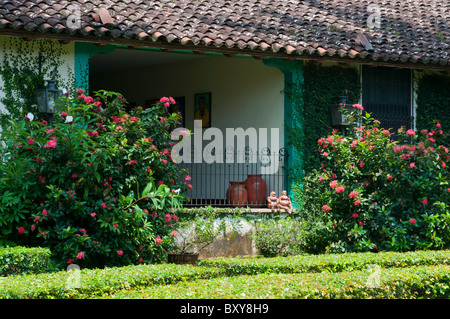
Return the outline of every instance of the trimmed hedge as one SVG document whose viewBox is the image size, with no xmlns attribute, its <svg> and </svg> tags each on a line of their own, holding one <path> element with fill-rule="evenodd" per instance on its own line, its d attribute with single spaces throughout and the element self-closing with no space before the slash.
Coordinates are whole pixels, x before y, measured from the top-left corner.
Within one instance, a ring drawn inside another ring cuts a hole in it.
<svg viewBox="0 0 450 319">
<path fill-rule="evenodd" d="M 41 274 L 10 276 L 1 280 L 0 291 L 0 299 L 64 299 L 103 298 L 289 298 L 440 298 L 450 297 L 450 251 L 418 251 L 405 253 L 390 252 L 380 253 L 354 253 L 267 258 L 227 259 L 223 258 L 199 261 L 196 266 L 170 264 L 144 265 L 99 269 L 82 269 L 79 273 L 79 287 L 70 289 L 67 285 L 72 274 L 65 271 Z M 379 288 L 371 288 L 367 283 L 372 266 L 379 267 L 381 284 Z"/>
<path fill-rule="evenodd" d="M 16 247 L 0 248 L 0 276 L 7 276 L 20 274 L 37 273 L 48 272 L 53 269 L 50 261 L 51 253 L 49 249 L 36 247 L 34 248 L 30 248 L 19 246 Z"/>
<path fill-rule="evenodd" d="M 197 265 L 207 267 L 222 268 L 227 276 L 241 275 L 244 274 L 251 275 L 265 273 L 297 273 L 312 272 L 316 273 L 327 272 L 335 273 L 340 272 L 345 272 L 364 269 L 371 265 L 375 264 L 385 268 L 398 267 L 404 267 L 434 265 L 440 264 L 445 265 L 450 265 L 450 251 L 446 250 L 439 251 L 420 251 L 401 253 L 402 252 L 358 253 L 334 254 L 312 255 L 304 255 L 284 257 L 264 258 L 251 258 L 233 259 L 219 258 L 199 261 Z"/>
<path fill-rule="evenodd" d="M 193 299 L 302 299 L 369 299 L 373 298 L 386 299 L 434 299 L 450 297 L 450 266 L 421 266 L 421 267 L 381 269 L 379 288 L 367 284 L 370 272 L 366 271 L 360 271 L 339 273 L 301 274 L 262 274 L 251 276 L 243 276 L 219 278 L 208 280 L 199 280 L 194 283 L 185 282 L 162 287 L 158 286 L 151 287 L 137 291 L 122 291 L 115 294 L 111 298 Z"/>
<path fill-rule="evenodd" d="M 46 274 L 29 275 L 25 276 L 21 275 L 5 278 L 0 285 L 0 299 L 79 299 L 106 296 L 119 290 L 126 289 L 137 289 L 144 286 L 161 285 L 167 285 L 182 281 L 191 281 L 197 279 L 214 278 L 224 273 L 216 269 L 203 267 L 197 267 L 189 265 L 183 266 L 172 264 L 160 264 L 158 265 L 137 265 L 121 267 L 98 269 L 83 269 L 79 271 L 79 279 L 80 287 L 74 288 L 68 288 L 69 281 L 72 274 L 66 271 L 62 271 Z"/>
</svg>

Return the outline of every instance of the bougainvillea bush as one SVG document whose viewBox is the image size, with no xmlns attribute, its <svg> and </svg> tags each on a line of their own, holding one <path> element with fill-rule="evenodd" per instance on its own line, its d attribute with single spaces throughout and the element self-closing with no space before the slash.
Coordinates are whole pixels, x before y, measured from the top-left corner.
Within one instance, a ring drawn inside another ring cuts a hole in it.
<svg viewBox="0 0 450 319">
<path fill-rule="evenodd" d="M 363 106 L 356 103 L 350 111 L 342 110 L 350 121 L 345 136 L 335 130 L 329 136 L 320 138 L 317 142 L 322 159 L 321 167 L 305 178 L 302 190 L 302 199 L 304 211 L 315 212 L 316 217 L 325 227 L 320 228 L 320 235 L 326 237 L 332 252 L 365 251 L 402 251 L 450 248 L 450 218 L 449 147 L 439 143 L 447 133 L 442 131 L 440 123 L 435 120 L 430 129 L 417 132 L 411 129 L 401 128 L 395 136 L 389 129 L 381 128 L 379 122 L 363 111 Z"/>
<path fill-rule="evenodd" d="M 30 114 L 19 122 L 13 122 L 13 131 L 3 133 L 7 141 L 6 157 L 0 168 L 0 239 L 3 246 L 21 245 L 50 247 L 56 263 L 63 267 L 74 262 L 83 267 L 116 266 L 135 263 L 162 261 L 165 257 L 167 249 L 173 245 L 175 216 L 172 209 L 179 208 L 183 194 L 189 185 L 184 171 L 179 170 L 171 158 L 170 150 L 173 145 L 170 138 L 171 129 L 176 126 L 180 118 L 179 113 L 168 114 L 167 109 L 175 100 L 164 97 L 155 105 L 145 109 L 137 107 L 127 111 L 125 98 L 118 93 L 103 91 L 96 92 L 93 96 L 86 96 L 82 89 L 78 89 L 71 96 L 67 95 L 61 105 L 61 111 L 54 115 L 52 126 Z"/>
</svg>

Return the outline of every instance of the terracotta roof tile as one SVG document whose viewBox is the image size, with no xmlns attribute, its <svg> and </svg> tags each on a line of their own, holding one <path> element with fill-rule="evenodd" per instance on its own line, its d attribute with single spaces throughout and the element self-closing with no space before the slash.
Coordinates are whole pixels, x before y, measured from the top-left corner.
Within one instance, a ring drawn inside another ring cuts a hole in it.
<svg viewBox="0 0 450 319">
<path fill-rule="evenodd" d="M 262 52 L 302 58 L 313 56 L 392 61 L 450 66 L 450 0 L 411 0 L 405 1 L 373 0 L 362 1 L 358 0 L 279 0 L 275 1 L 265 0 L 176 0 L 135 0 L 2 0 L 0 6 L 0 34 L 16 30 L 30 32 L 35 35 L 57 33 L 76 39 L 82 37 L 93 37 L 101 40 L 111 38 L 139 41 L 143 44 L 155 42 L 188 46 L 192 49 L 192 45 L 245 51 L 252 50 L 257 55 Z M 80 28 L 67 28 L 67 22 L 71 14 L 70 5 L 79 7 L 82 16 Z M 367 46 L 356 42 L 357 35 L 363 33 L 374 50 L 366 50 Z M 369 18 L 379 13 L 379 24 L 369 28 Z"/>
</svg>

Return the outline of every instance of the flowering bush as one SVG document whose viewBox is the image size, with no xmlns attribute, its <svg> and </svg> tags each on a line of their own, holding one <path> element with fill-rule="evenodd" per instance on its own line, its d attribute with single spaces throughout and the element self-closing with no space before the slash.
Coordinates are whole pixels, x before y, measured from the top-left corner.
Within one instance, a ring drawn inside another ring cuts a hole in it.
<svg viewBox="0 0 450 319">
<path fill-rule="evenodd" d="M 0 204 L 1 245 L 14 245 L 45 246 L 50 248 L 56 262 L 61 266 L 73 263 L 87 267 L 112 266 L 143 262 L 156 262 L 165 258 L 165 251 L 173 245 L 172 224 L 178 218 L 171 211 L 179 207 L 182 195 L 189 185 L 182 176 L 186 171 L 180 171 L 170 157 L 171 144 L 170 132 L 180 119 L 178 114 L 168 114 L 166 106 L 175 102 L 170 98 L 162 98 L 160 102 L 147 109 L 138 107 L 126 112 L 126 100 L 118 93 L 103 91 L 96 92 L 94 96 L 86 96 L 83 90 L 79 89 L 73 95 L 63 99 L 62 111 L 55 114 L 51 128 L 46 121 L 33 121 L 34 117 L 30 114 L 22 121 L 13 123 L 14 131 L 2 132 L 6 139 L 7 155 L 0 168 Z"/>
<path fill-rule="evenodd" d="M 450 156 L 448 146 L 440 145 L 438 141 L 445 136 L 439 123 L 435 121 L 433 129 L 419 131 L 399 129 L 397 141 L 392 138 L 393 132 L 379 127 L 380 123 L 368 114 L 362 115 L 363 106 L 355 104 L 350 112 L 343 111 L 351 122 L 346 137 L 334 130 L 329 136 L 320 138 L 318 142 L 319 150 L 323 160 L 321 166 L 305 179 L 302 191 L 304 208 L 321 212 L 321 219 L 328 225 L 326 235 L 333 251 L 371 251 L 388 250 L 399 251 L 446 248 L 450 247 L 450 190 L 448 165 Z"/>
</svg>

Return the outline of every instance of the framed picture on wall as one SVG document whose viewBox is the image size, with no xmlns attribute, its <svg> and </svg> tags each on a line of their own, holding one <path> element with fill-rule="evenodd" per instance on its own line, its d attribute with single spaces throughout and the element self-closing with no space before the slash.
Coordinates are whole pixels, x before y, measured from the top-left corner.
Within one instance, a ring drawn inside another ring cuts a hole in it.
<svg viewBox="0 0 450 319">
<path fill-rule="evenodd" d="M 205 128 L 211 127 L 211 93 L 209 92 L 207 93 L 203 93 L 195 94 L 194 99 L 194 120 L 202 120 L 202 127 Z"/>
<path fill-rule="evenodd" d="M 168 110 L 169 114 L 174 113 L 180 113 L 182 118 L 180 123 L 179 126 L 184 127 L 185 127 L 185 97 L 175 97 L 174 99 L 176 103 L 177 104 L 171 104 Z"/>
</svg>

